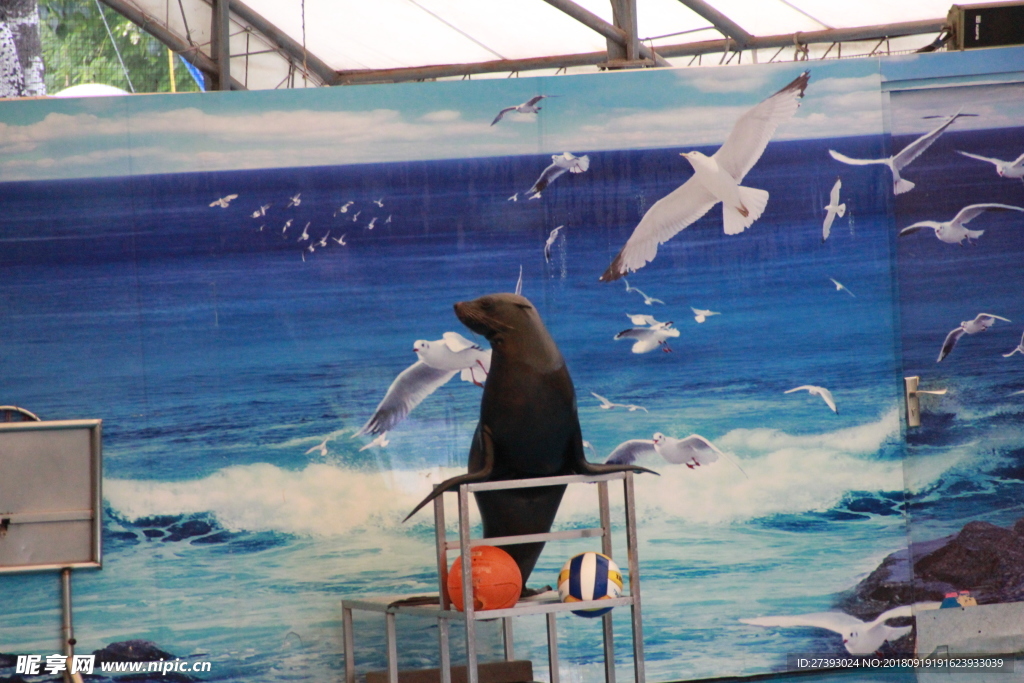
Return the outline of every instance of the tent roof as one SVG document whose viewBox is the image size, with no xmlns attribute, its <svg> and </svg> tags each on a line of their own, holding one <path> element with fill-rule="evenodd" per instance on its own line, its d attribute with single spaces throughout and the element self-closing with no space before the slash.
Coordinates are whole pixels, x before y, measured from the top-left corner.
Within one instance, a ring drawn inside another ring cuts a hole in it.
<svg viewBox="0 0 1024 683">
<path fill-rule="evenodd" d="M 931 43 L 942 28 L 950 0 L 859 0 L 855 2 L 820 0 L 372 0 L 103 0 L 180 52 L 189 53 L 204 71 L 216 71 L 215 14 L 210 2 L 230 2 L 230 21 L 219 26 L 230 35 L 230 74 L 235 86 L 256 89 L 421 79 L 487 73 L 504 76 L 514 72 L 552 73 L 561 68 L 594 68 L 595 63 L 609 65 L 609 30 L 630 35 L 630 16 L 635 6 L 635 35 L 641 44 L 657 53 L 657 65 L 689 63 L 696 54 L 719 53 L 723 63 L 736 63 L 731 59 L 768 61 L 780 49 L 780 59 L 799 57 L 802 45 L 815 42 L 818 57 L 834 42 L 862 38 L 861 55 L 888 36 L 914 35 L 896 46 L 911 50 Z M 457 65 L 446 69 L 410 70 L 441 65 Z M 807 49 L 801 56 L 814 58 L 815 52 Z M 846 57 L 858 51 L 846 46 Z M 617 22 L 612 4 L 619 6 Z M 853 31 L 866 25 L 874 30 Z"/>
</svg>

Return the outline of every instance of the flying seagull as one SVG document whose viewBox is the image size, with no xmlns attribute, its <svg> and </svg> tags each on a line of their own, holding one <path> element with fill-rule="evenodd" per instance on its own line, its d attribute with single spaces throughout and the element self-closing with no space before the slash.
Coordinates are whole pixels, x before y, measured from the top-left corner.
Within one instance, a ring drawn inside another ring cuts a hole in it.
<svg viewBox="0 0 1024 683">
<path fill-rule="evenodd" d="M 459 373 L 462 379 L 480 385 L 490 369 L 491 350 L 485 350 L 455 332 L 446 332 L 441 340 L 432 341 L 416 340 L 413 349 L 419 359 L 400 373 L 392 383 L 371 418 L 353 436 L 368 434 L 380 434 L 392 429 L 400 422 L 424 399 Z"/>
<path fill-rule="evenodd" d="M 308 229 L 312 223 L 308 221 L 304 228 L 302 233 L 296 241 L 306 241 L 310 239 L 310 234 L 309 236 Z"/>
<path fill-rule="evenodd" d="M 513 195 L 509 197 L 508 197 L 507 201 L 513 202 L 517 202 L 518 200 L 518 192 Z"/>
<path fill-rule="evenodd" d="M 378 219 L 376 216 L 371 219 L 370 223 L 366 226 L 368 230 L 373 230 Z"/>
<path fill-rule="evenodd" d="M 331 232 L 329 231 L 317 242 L 318 246 L 322 248 L 327 247 L 327 241 Z"/>
<path fill-rule="evenodd" d="M 544 245 L 544 256 L 546 262 L 550 262 L 551 253 L 551 249 L 559 234 L 559 232 L 565 225 L 559 225 L 551 231 Z"/>
<path fill-rule="evenodd" d="M 387 438 L 387 431 L 381 433 L 374 439 L 359 449 L 360 452 L 374 447 L 380 447 L 382 448 L 388 446 L 390 442 Z"/>
<path fill-rule="evenodd" d="M 765 627 L 811 627 L 827 629 L 842 635 L 844 647 L 851 655 L 869 655 L 875 652 L 887 641 L 894 641 L 911 632 L 912 626 L 890 627 L 885 622 L 896 617 L 913 617 L 915 610 L 937 609 L 939 602 L 928 602 L 901 606 L 885 611 L 869 623 L 842 612 L 825 612 L 786 616 L 771 616 L 740 620 L 742 623 Z"/>
<path fill-rule="evenodd" d="M 830 391 L 826 388 L 812 385 L 803 385 L 783 392 L 787 394 L 803 390 L 806 390 L 811 396 L 820 396 L 828 406 L 834 413 L 838 414 L 837 406 Z"/>
<path fill-rule="evenodd" d="M 382 196 L 381 198 L 376 200 L 372 200 L 374 204 L 375 204 L 382 209 L 384 205 L 384 201 L 383 203 L 384 198 Z"/>
<path fill-rule="evenodd" d="M 629 412 L 634 412 L 638 410 L 642 410 L 645 412 L 649 412 L 647 409 L 641 406 L 632 404 L 620 404 L 612 402 L 608 399 L 592 391 L 590 393 L 601 402 L 600 408 L 602 409 L 609 410 L 618 407 L 628 409 Z"/>
<path fill-rule="evenodd" d="M 1005 178 L 1016 178 L 1024 181 L 1024 153 L 1013 161 L 1004 161 L 999 159 L 991 158 L 958 150 L 959 154 L 972 158 L 992 163 L 995 167 L 998 175 Z"/>
<path fill-rule="evenodd" d="M 658 321 L 652 316 L 644 314 L 630 314 L 626 313 L 627 317 L 631 320 L 632 324 L 639 326 L 654 326 L 663 325 L 664 323 Z"/>
<path fill-rule="evenodd" d="M 520 265 L 519 274 L 515 288 L 515 295 L 521 295 L 522 290 L 523 278 L 523 270 L 522 265 Z"/>
<path fill-rule="evenodd" d="M 238 197 L 238 194 L 230 194 L 223 197 L 217 199 L 209 204 L 210 208 L 211 207 L 229 208 L 230 202 Z"/>
<path fill-rule="evenodd" d="M 532 194 L 531 199 L 539 197 L 542 191 L 567 171 L 574 174 L 582 173 L 588 170 L 590 161 L 587 155 L 577 157 L 568 151 L 558 155 L 551 155 L 552 163 L 546 167 L 532 187 L 527 192 Z"/>
<path fill-rule="evenodd" d="M 963 208 L 949 221 L 944 222 L 930 221 L 921 221 L 913 224 L 901 230 L 899 236 L 911 234 L 925 228 L 933 229 L 936 237 L 942 242 L 950 244 L 963 244 L 964 240 L 970 241 L 978 238 L 985 232 L 981 230 L 968 230 L 964 226 L 976 217 L 987 211 L 1013 211 L 1024 212 L 1024 208 L 1015 206 L 995 203 L 972 204 Z"/>
<path fill-rule="evenodd" d="M 829 280 L 835 285 L 836 291 L 844 291 L 852 297 L 856 298 L 856 296 L 844 285 L 830 276 Z"/>
<path fill-rule="evenodd" d="M 666 353 L 673 351 L 667 344 L 667 339 L 681 336 L 679 330 L 672 327 L 672 322 L 665 322 L 647 327 L 636 327 L 625 330 L 615 335 L 614 340 L 626 338 L 635 340 L 631 350 L 636 354 L 646 353 L 652 351 L 661 345 Z"/>
<path fill-rule="evenodd" d="M 1022 334 L 1021 341 L 1015 348 L 1008 353 L 1002 354 L 1004 358 L 1005 357 L 1010 357 L 1016 353 L 1020 353 L 1024 356 L 1024 334 Z"/>
<path fill-rule="evenodd" d="M 351 201 L 348 201 L 340 207 L 339 208 L 338 212 L 343 213 L 347 213 L 350 206 L 354 204 L 354 201 L 349 200 Z"/>
<path fill-rule="evenodd" d="M 347 245 L 347 244 L 344 239 L 347 234 L 347 233 L 340 236 L 342 237 L 336 238 L 330 238 L 334 241 L 340 245 L 343 246 Z"/>
<path fill-rule="evenodd" d="M 282 229 L 282 236 L 284 236 L 287 230 L 291 225 L 294 219 L 288 219 L 285 223 Z"/>
<path fill-rule="evenodd" d="M 492 126 L 496 124 L 508 113 L 514 111 L 518 113 L 537 113 L 543 108 L 537 105 L 543 99 L 556 96 L 539 95 L 533 97 L 527 101 L 518 105 L 504 108 L 499 112 L 490 125 Z"/>
<path fill-rule="evenodd" d="M 707 213 L 716 203 L 723 202 L 723 229 L 728 236 L 741 233 L 761 215 L 768 201 L 769 192 L 740 185 L 746 175 L 760 158 L 777 127 L 795 114 L 808 83 L 810 72 L 805 72 L 789 84 L 746 112 L 735 124 L 724 144 L 710 158 L 697 151 L 681 153 L 694 168 L 694 175 L 681 186 L 655 203 L 644 215 L 622 249 L 601 277 L 601 282 L 616 280 L 643 267 L 655 258 L 658 247 Z"/>
<path fill-rule="evenodd" d="M 682 439 L 672 438 L 659 432 L 654 434 L 652 440 L 635 439 L 624 442 L 615 448 L 606 461 L 606 464 L 631 464 L 639 458 L 651 453 L 656 453 L 670 463 L 677 464 L 684 464 L 690 469 L 713 463 L 723 456 L 746 477 L 746 473 L 734 459 L 723 452 L 707 439 L 695 433 Z"/>
<path fill-rule="evenodd" d="M 257 218 L 265 216 L 268 209 L 270 208 L 271 204 L 267 203 L 269 204 L 262 205 L 250 215 L 253 218 Z"/>
<path fill-rule="evenodd" d="M 289 208 L 293 206 L 299 206 L 301 203 L 301 192 L 300 192 L 290 198 L 286 208 Z"/>
<path fill-rule="evenodd" d="M 698 309 L 691 306 L 691 310 L 693 311 L 695 319 L 697 323 L 704 323 L 708 317 L 716 315 L 720 315 L 720 312 L 710 311 L 712 310 Z"/>
<path fill-rule="evenodd" d="M 953 349 L 962 335 L 967 334 L 975 334 L 986 330 L 993 325 L 996 320 L 1001 320 L 1007 322 L 1012 322 L 1008 319 L 997 315 L 985 313 L 979 313 L 973 320 L 961 322 L 959 327 L 955 328 L 948 333 L 936 362 L 941 362 Z"/>
<path fill-rule="evenodd" d="M 643 291 L 629 285 L 627 280 L 623 279 L 624 283 L 625 283 L 627 292 L 635 292 L 640 294 L 644 299 L 644 303 L 647 305 L 653 305 L 653 303 L 659 303 L 664 305 L 664 301 L 646 295 Z"/>
<path fill-rule="evenodd" d="M 841 186 L 841 179 L 838 177 L 830 193 L 830 199 L 829 204 L 822 208 L 827 212 L 823 224 L 822 242 L 826 241 L 830 235 L 831 227 L 836 216 L 841 217 L 845 216 L 846 207 L 845 203 L 839 203 L 839 199 Z"/>
<path fill-rule="evenodd" d="M 316 451 L 319 451 L 321 456 L 324 457 L 328 456 L 327 442 L 331 440 L 330 436 L 323 441 L 319 444 L 307 450 L 305 454 L 310 454 Z"/>
<path fill-rule="evenodd" d="M 897 154 L 883 159 L 854 159 L 830 149 L 829 154 L 836 160 L 846 164 L 857 165 L 883 164 L 889 167 L 892 173 L 894 183 L 893 188 L 896 195 L 908 192 L 916 185 L 912 182 L 900 177 L 900 171 L 926 151 L 957 118 L 963 117 L 978 116 L 974 114 L 963 114 L 959 112 L 953 115 L 945 117 L 929 116 L 923 118 L 946 118 L 945 122 L 938 127 L 913 141 Z"/>
</svg>

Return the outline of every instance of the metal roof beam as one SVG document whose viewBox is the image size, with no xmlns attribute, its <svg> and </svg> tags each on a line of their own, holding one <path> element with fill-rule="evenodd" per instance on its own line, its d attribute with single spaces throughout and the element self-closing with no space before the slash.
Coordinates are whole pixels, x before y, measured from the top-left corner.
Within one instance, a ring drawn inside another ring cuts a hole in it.
<svg viewBox="0 0 1024 683">
<path fill-rule="evenodd" d="M 218 67 L 215 61 L 201 51 L 199 45 L 191 45 L 183 39 L 169 30 L 160 22 L 125 0 L 100 0 L 106 5 L 128 19 L 188 61 L 205 74 L 216 76 L 218 72 Z M 230 82 L 232 90 L 246 90 L 245 86 L 236 79 L 231 78 Z"/>
<path fill-rule="evenodd" d="M 750 48 L 755 40 L 754 36 L 749 33 L 729 18 L 703 0 L 680 0 L 678 1 L 708 21 L 724 35 L 736 42 L 740 48 Z"/>
<path fill-rule="evenodd" d="M 230 37 L 230 17 L 229 0 L 214 0 L 212 18 L 211 35 L 212 39 L 211 50 L 218 68 L 216 80 L 216 90 L 231 90 Z"/>
<path fill-rule="evenodd" d="M 622 29 L 610 24 L 588 10 L 578 5 L 571 0 L 544 0 L 549 4 L 560 10 L 597 32 L 625 48 L 629 42 L 629 37 Z M 638 53 L 643 58 L 653 60 L 656 66 L 671 66 L 665 59 L 656 54 L 646 46 L 638 43 Z"/>
</svg>

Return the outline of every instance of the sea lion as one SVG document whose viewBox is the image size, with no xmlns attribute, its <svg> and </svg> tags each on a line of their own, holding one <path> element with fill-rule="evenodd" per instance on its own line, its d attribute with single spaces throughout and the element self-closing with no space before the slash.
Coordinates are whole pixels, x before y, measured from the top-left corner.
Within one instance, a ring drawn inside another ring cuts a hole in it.
<svg viewBox="0 0 1024 683">
<path fill-rule="evenodd" d="M 487 338 L 492 348 L 491 367 L 482 393 L 480 418 L 469 452 L 468 473 L 444 481 L 408 515 L 406 520 L 438 495 L 463 483 L 580 474 L 600 474 L 619 471 L 652 472 L 646 468 L 630 465 L 592 464 L 585 458 L 573 384 L 561 353 L 529 300 L 517 294 L 497 293 L 453 305 L 457 317 L 469 329 Z M 562 486 L 475 492 L 485 538 L 549 532 L 566 487 Z M 521 570 L 524 587 L 544 546 L 543 542 L 505 546 Z"/>
</svg>

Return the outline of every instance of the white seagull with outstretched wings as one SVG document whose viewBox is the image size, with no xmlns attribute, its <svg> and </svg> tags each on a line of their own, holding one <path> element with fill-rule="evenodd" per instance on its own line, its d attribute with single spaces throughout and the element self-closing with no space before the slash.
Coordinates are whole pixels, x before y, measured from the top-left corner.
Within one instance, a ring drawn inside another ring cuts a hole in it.
<svg viewBox="0 0 1024 683">
<path fill-rule="evenodd" d="M 670 463 L 686 465 L 690 469 L 716 462 L 720 457 L 724 457 L 746 477 L 746 473 L 734 459 L 716 447 L 712 442 L 698 434 L 692 434 L 682 439 L 672 438 L 659 432 L 654 434 L 652 440 L 634 439 L 622 443 L 614 449 L 606 461 L 607 464 L 632 464 L 639 458 L 654 452 Z"/>
<path fill-rule="evenodd" d="M 938 608 L 939 602 L 926 602 L 913 605 L 898 606 L 882 613 L 871 622 L 865 622 L 855 617 L 842 612 L 825 612 L 786 616 L 772 616 L 747 619 L 740 619 L 742 623 L 765 627 L 812 627 L 825 629 L 841 634 L 845 649 L 852 655 L 869 655 L 875 652 L 887 641 L 894 641 L 911 632 L 912 626 L 889 627 L 885 622 L 896 617 L 913 617 L 915 612 Z"/>
<path fill-rule="evenodd" d="M 792 117 L 798 109 L 809 79 L 809 72 L 805 72 L 789 84 L 746 112 L 735 124 L 724 144 L 710 158 L 697 151 L 681 153 L 694 168 L 694 175 L 681 186 L 655 203 L 645 214 L 622 249 L 601 277 L 601 281 L 613 281 L 641 268 L 654 259 L 659 246 L 699 219 L 720 201 L 723 205 L 723 224 L 725 233 L 731 235 L 742 233 L 764 212 L 769 196 L 769 192 L 740 185 L 746 175 L 759 159 L 779 125 Z"/>
<path fill-rule="evenodd" d="M 457 373 L 461 373 L 461 379 L 481 386 L 490 368 L 491 350 L 482 348 L 455 332 L 446 332 L 441 340 L 432 341 L 416 340 L 413 349 L 419 359 L 399 374 L 392 383 L 371 418 L 353 436 L 384 433 L 392 429 L 408 415 L 420 402 L 454 377 Z"/>
<path fill-rule="evenodd" d="M 508 113 L 514 111 L 518 113 L 537 113 L 543 108 L 537 105 L 543 99 L 550 97 L 556 97 L 558 96 L 538 95 L 525 102 L 518 105 L 504 108 L 499 112 L 490 125 L 492 126 L 496 124 Z"/>
<path fill-rule="evenodd" d="M 969 222 L 986 211 L 1013 211 L 1024 212 L 1024 208 L 1015 206 L 996 203 L 983 203 L 966 206 L 962 209 L 949 221 L 942 222 L 926 220 L 915 223 L 901 230 L 899 236 L 911 234 L 925 228 L 933 229 L 936 237 L 941 241 L 950 244 L 962 244 L 965 240 L 969 241 L 983 236 L 984 230 L 970 230 L 964 227 Z"/>
<path fill-rule="evenodd" d="M 577 157 L 568 151 L 558 155 L 551 155 L 552 163 L 544 169 L 534 184 L 527 192 L 532 195 L 528 199 L 538 198 L 545 189 L 559 177 L 567 172 L 578 174 L 588 170 L 590 161 L 587 155 Z"/>
<path fill-rule="evenodd" d="M 845 215 L 846 207 L 845 203 L 839 203 L 841 184 L 841 179 L 838 177 L 830 193 L 830 199 L 829 204 L 823 207 L 826 212 L 826 216 L 823 222 L 822 242 L 826 241 L 830 234 L 832 225 L 836 217 L 842 217 Z"/>
<path fill-rule="evenodd" d="M 986 330 L 992 326 L 996 320 L 1011 322 L 1010 320 L 1004 317 L 992 314 L 984 313 L 979 313 L 973 320 L 961 322 L 959 327 L 955 328 L 948 333 L 936 362 L 941 362 L 954 348 L 961 336 L 965 334 L 972 335 Z"/>
<path fill-rule="evenodd" d="M 1020 179 L 1024 182 L 1024 153 L 1012 161 L 1006 161 L 957 150 L 959 154 L 972 158 L 988 162 L 994 165 L 997 173 L 1000 177 Z"/>
<path fill-rule="evenodd" d="M 846 164 L 855 165 L 865 165 L 880 164 L 888 166 L 892 172 L 894 194 L 898 195 L 910 191 L 916 184 L 900 177 L 900 171 L 926 151 L 957 118 L 975 116 L 977 114 L 963 114 L 959 113 L 946 117 L 927 116 L 923 118 L 943 118 L 947 120 L 936 128 L 913 141 L 897 154 L 884 159 L 857 159 L 848 157 L 840 153 L 830 149 L 829 154 L 836 160 Z"/>
</svg>

